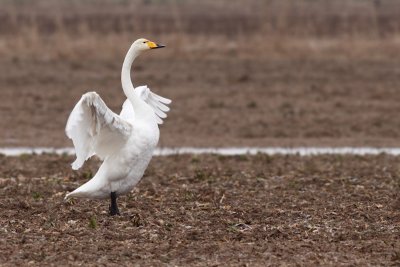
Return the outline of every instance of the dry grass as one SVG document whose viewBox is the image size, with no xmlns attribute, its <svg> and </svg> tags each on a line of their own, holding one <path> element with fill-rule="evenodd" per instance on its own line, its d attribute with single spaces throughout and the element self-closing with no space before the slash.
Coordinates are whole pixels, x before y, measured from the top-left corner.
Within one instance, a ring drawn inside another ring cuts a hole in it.
<svg viewBox="0 0 400 267">
<path fill-rule="evenodd" d="M 43 0 L 33 2 L 27 1 L 11 1 L 1 0 L 4 10 L 0 15 L 0 33 L 2 37 L 0 41 L 0 56 L 5 59 L 64 60 L 78 61 L 84 59 L 109 60 L 125 53 L 127 43 L 140 36 L 162 41 L 168 44 L 174 44 L 161 56 L 172 57 L 228 57 L 268 57 L 305 58 L 314 57 L 367 58 L 398 58 L 397 48 L 400 43 L 400 3 L 394 0 L 368 1 L 345 0 L 335 1 L 276 1 L 187 1 L 116 1 L 104 0 L 96 2 L 96 8 L 90 0 L 81 5 L 72 1 L 58 1 L 56 6 L 53 1 Z"/>
<path fill-rule="evenodd" d="M 33 31 L 27 34 L 13 36 L 0 40 L 0 57 L 4 60 L 18 60 L 51 61 L 65 60 L 75 62 L 85 60 L 93 60 L 107 62 L 116 58 L 121 58 L 126 53 L 127 45 L 137 37 L 142 36 L 156 40 L 160 40 L 169 47 L 164 52 L 157 54 L 157 57 L 172 58 L 178 57 L 187 59 L 236 57 L 245 58 L 264 58 L 277 59 L 282 58 L 295 60 L 320 58 L 325 59 L 335 58 L 341 60 L 365 59 L 374 60 L 399 60 L 400 35 L 395 35 L 385 39 L 344 37 L 330 38 L 315 38 L 281 37 L 277 36 L 265 37 L 258 35 L 239 36 L 233 39 L 222 36 L 215 36 L 211 38 L 205 35 L 191 35 L 165 34 L 157 37 L 153 34 L 132 35 L 127 33 L 120 34 L 112 33 L 105 35 L 93 34 L 74 36 L 59 33 L 49 36 L 42 36 Z"/>
</svg>

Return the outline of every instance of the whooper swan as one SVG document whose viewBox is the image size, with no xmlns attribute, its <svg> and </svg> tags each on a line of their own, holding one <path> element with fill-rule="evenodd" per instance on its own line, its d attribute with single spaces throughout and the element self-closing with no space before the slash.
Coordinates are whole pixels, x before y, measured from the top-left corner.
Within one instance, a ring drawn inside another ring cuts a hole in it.
<svg viewBox="0 0 400 267">
<path fill-rule="evenodd" d="M 130 73 L 132 63 L 136 57 L 145 51 L 165 47 L 145 39 L 138 39 L 131 46 L 124 60 L 121 75 L 122 88 L 127 98 L 119 115 L 110 110 L 96 92 L 89 92 L 83 95 L 70 114 L 66 126 L 66 134 L 73 142 L 76 153 L 76 160 L 71 164 L 74 170 L 79 169 L 87 159 L 94 155 L 98 156 L 103 162 L 95 176 L 87 182 L 72 192 L 66 195 L 66 199 L 70 197 L 98 199 L 111 198 L 111 204 L 109 208 L 110 215 L 119 214 L 117 203 L 117 197 L 128 193 L 141 179 L 152 157 L 153 152 L 159 140 L 159 131 L 158 124 L 162 124 L 169 110 L 167 106 L 171 101 L 152 92 L 147 86 L 133 87 Z"/>
</svg>

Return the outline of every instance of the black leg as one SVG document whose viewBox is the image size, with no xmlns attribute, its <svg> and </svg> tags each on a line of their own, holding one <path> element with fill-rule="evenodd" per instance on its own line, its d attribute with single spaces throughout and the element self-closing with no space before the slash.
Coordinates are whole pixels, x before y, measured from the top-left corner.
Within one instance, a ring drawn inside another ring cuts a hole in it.
<svg viewBox="0 0 400 267">
<path fill-rule="evenodd" d="M 111 192 L 110 197 L 111 195 L 111 205 L 109 207 L 109 211 L 111 216 L 118 215 L 120 215 L 117 205 L 117 196 L 116 192 Z"/>
</svg>

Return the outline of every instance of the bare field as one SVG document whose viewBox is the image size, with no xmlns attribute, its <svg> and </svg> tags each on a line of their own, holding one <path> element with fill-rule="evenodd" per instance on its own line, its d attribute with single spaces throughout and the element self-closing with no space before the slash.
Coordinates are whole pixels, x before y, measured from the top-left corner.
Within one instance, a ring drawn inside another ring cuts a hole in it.
<svg viewBox="0 0 400 267">
<path fill-rule="evenodd" d="M 285 145 L 289 146 L 310 145 L 352 145 L 395 146 L 400 136 L 400 123 L 398 119 L 400 96 L 397 89 L 400 82 L 400 68 L 397 60 L 298 59 L 241 59 L 235 58 L 213 59 L 186 59 L 156 58 L 164 52 L 160 50 L 151 55 L 145 55 L 137 61 L 133 73 L 134 85 L 146 84 L 156 92 L 173 100 L 169 117 L 161 128 L 160 146 L 216 146 L 237 145 L 266 146 Z M 124 100 L 119 78 L 121 58 L 110 63 L 90 61 L 78 63 L 63 61 L 39 62 L 9 61 L 0 65 L 0 98 L 5 100 L 0 103 L 1 116 L 0 123 L 0 146 L 71 146 L 63 131 L 69 112 L 85 91 L 96 90 L 111 108 L 118 113 Z"/>
<path fill-rule="evenodd" d="M 0 146 L 72 146 L 64 134 L 64 127 L 69 113 L 82 94 L 95 89 L 112 109 L 118 113 L 124 98 L 120 84 L 120 71 L 124 55 L 133 40 L 143 37 L 166 44 L 167 48 L 143 55 L 133 64 L 133 85 L 146 84 L 157 93 L 173 100 L 169 117 L 161 128 L 161 146 L 398 146 L 400 137 L 400 96 L 398 89 L 400 82 L 400 2 L 396 0 L 280 1 L 210 1 L 105 0 L 93 1 L 21 1 L 0 0 Z M 120 199 L 121 216 L 112 218 L 107 215 L 108 202 L 79 200 L 63 203 L 63 196 L 91 177 L 100 163 L 93 159 L 78 173 L 70 169 L 71 157 L 51 155 L 23 155 L 19 157 L 0 156 L 0 265 L 125 265 L 150 266 L 225 265 L 238 266 L 301 265 L 305 266 L 372 265 L 400 265 L 399 218 L 399 156 L 323 156 L 313 157 L 256 155 L 252 156 L 224 157 L 213 155 L 156 157 L 151 163 L 142 181 L 131 194 Z"/>
<path fill-rule="evenodd" d="M 72 172 L 68 165 L 73 158 L 52 155 L 34 156 L 25 155 L 20 157 L 0 157 L 0 222 L 1 226 L 0 261 L 3 266 L 28 265 L 96 265 L 100 264 L 150 266 L 159 265 L 203 265 L 259 266 L 288 264 L 293 265 L 321 266 L 356 265 L 360 266 L 373 265 L 394 266 L 400 264 L 399 185 L 399 158 L 383 155 L 371 157 L 345 156 L 321 156 L 315 157 L 281 156 L 270 157 L 265 155 L 232 157 L 212 156 L 214 155 L 157 157 L 153 160 L 142 181 L 130 195 L 119 199 L 122 216 L 112 217 L 107 216 L 108 201 L 96 201 L 76 200 L 64 204 L 63 198 L 66 193 L 84 182 L 96 171 L 98 162 L 93 160 L 80 172 Z"/>
<path fill-rule="evenodd" d="M 4 29 L 0 31 L 0 97 L 0 146 L 71 146 L 62 131 L 69 113 L 84 91 L 96 90 L 116 113 L 124 99 L 120 84 L 120 70 L 124 55 L 133 39 L 143 36 L 165 43 L 167 48 L 141 56 L 134 64 L 133 79 L 135 85 L 147 84 L 152 90 L 173 100 L 171 115 L 162 128 L 160 146 L 222 146 L 237 145 L 257 146 L 346 145 L 396 146 L 400 135 L 398 86 L 400 78 L 400 38 L 396 26 L 399 21 L 395 1 L 338 1 L 330 5 L 327 1 L 299 1 L 295 4 L 285 1 L 266 1 L 267 5 L 260 5 L 260 1 L 249 1 L 244 10 L 241 1 L 233 1 L 229 7 L 212 1 L 179 3 L 166 1 L 165 5 L 143 1 L 111 5 L 108 0 L 102 1 L 95 9 L 91 4 L 81 6 L 65 2 L 56 7 L 52 1 L 41 0 L 35 5 L 22 1 L 18 4 L 2 0 L 3 9 L 0 13 Z M 317 11 L 315 17 L 306 16 L 310 10 Z M 76 18 L 68 20 L 73 13 Z"/>
</svg>

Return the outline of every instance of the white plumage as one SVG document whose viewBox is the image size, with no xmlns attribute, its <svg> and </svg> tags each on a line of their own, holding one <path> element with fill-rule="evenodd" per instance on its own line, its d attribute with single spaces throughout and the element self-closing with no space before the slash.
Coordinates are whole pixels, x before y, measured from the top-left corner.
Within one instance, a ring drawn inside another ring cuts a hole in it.
<svg viewBox="0 0 400 267">
<path fill-rule="evenodd" d="M 142 52 L 151 49 L 163 47 L 145 39 L 139 39 L 133 43 L 125 58 L 121 74 L 122 87 L 127 98 L 119 115 L 110 110 L 96 92 L 91 92 L 84 94 L 72 111 L 68 119 L 66 127 L 66 134 L 73 142 L 76 153 L 76 159 L 71 166 L 75 170 L 79 169 L 87 159 L 94 155 L 98 156 L 103 162 L 95 176 L 90 180 L 72 192 L 65 197 L 104 198 L 111 197 L 111 204 L 110 211 L 111 215 L 119 214 L 116 205 L 116 197 L 128 193 L 140 180 L 151 159 L 159 138 L 159 131 L 158 124 L 162 124 L 169 109 L 168 105 L 171 101 L 152 92 L 147 86 L 133 87 L 130 76 L 130 71 L 133 60 Z"/>
<path fill-rule="evenodd" d="M 167 105 L 171 103 L 171 100 L 160 96 L 154 93 L 146 86 L 140 86 L 135 89 L 135 93 L 150 106 L 151 106 L 156 115 L 156 119 L 158 124 L 163 124 L 163 120 L 167 117 L 166 113 L 170 110 Z M 124 103 L 120 116 L 121 118 L 128 119 L 134 116 L 134 110 L 131 102 L 127 99 Z"/>
<path fill-rule="evenodd" d="M 120 149 L 126 142 L 131 134 L 132 126 L 129 122 L 116 114 L 109 109 L 104 102 L 96 92 L 90 92 L 83 95 L 79 102 L 76 105 L 70 115 L 66 127 L 66 134 L 73 141 L 76 153 L 76 159 L 72 165 L 72 169 L 76 170 L 80 168 L 86 160 L 95 154 L 101 159 L 105 159 L 109 155 L 113 154 Z"/>
</svg>

